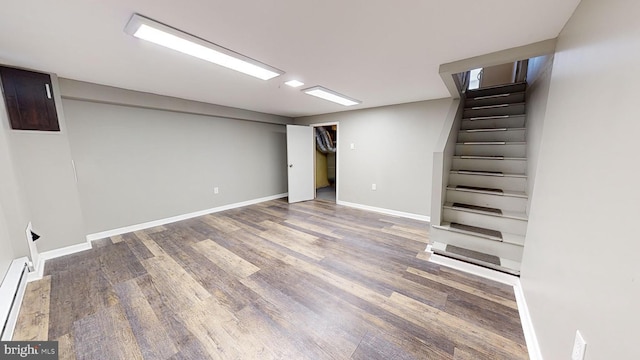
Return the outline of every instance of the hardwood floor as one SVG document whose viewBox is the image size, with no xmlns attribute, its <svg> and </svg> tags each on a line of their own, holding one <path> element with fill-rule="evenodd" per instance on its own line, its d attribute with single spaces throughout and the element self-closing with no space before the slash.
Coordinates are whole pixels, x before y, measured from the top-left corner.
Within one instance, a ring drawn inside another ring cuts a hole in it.
<svg viewBox="0 0 640 360">
<path fill-rule="evenodd" d="M 510 287 L 428 262 L 424 250 L 429 236 L 426 223 L 343 207 L 325 201 L 314 201 L 290 205 L 281 199 L 242 208 L 226 211 L 94 242 L 91 250 L 48 261 L 43 279 L 29 284 L 13 340 L 59 340 L 60 359 L 528 359 L 513 291 Z"/>
</svg>

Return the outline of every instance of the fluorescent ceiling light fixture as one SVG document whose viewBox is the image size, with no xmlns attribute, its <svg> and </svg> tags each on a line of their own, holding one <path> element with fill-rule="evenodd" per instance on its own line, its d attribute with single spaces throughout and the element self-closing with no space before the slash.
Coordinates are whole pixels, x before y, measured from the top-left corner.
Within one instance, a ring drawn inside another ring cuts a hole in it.
<svg viewBox="0 0 640 360">
<path fill-rule="evenodd" d="M 285 84 L 291 87 L 296 88 L 301 86 L 305 84 L 304 83 L 297 80 L 291 80 L 286 82 L 285 83 Z"/>
<path fill-rule="evenodd" d="M 302 90 L 306 94 L 314 96 L 330 101 L 346 106 L 351 106 L 356 105 L 362 102 L 346 96 L 325 88 L 321 86 L 315 86 L 310 88 Z"/>
<path fill-rule="evenodd" d="M 256 77 L 263 80 L 268 80 L 285 73 L 280 70 L 259 62 L 248 57 L 199 38 L 142 16 L 138 14 L 134 14 L 128 23 L 125 28 L 125 32 L 135 37 L 172 49 L 195 57 L 219 65 Z"/>
</svg>

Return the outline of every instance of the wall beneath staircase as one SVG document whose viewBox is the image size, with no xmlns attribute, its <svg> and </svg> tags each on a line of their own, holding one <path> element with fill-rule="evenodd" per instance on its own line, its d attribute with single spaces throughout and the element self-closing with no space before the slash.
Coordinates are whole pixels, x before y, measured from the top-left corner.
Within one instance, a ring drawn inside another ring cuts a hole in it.
<svg viewBox="0 0 640 360">
<path fill-rule="evenodd" d="M 521 277 L 522 284 L 544 359 L 570 359 L 575 332 L 579 329 L 587 342 L 586 359 L 640 359 L 640 349 L 637 345 L 640 296 L 640 246 L 637 223 L 640 212 L 640 166 L 638 162 L 638 135 L 640 131 L 637 104 L 640 73 L 634 70 L 640 60 L 640 26 L 637 21 L 640 3 L 622 0 L 603 1 L 583 0 L 559 37 L 555 56 L 539 156 Z"/>
</svg>

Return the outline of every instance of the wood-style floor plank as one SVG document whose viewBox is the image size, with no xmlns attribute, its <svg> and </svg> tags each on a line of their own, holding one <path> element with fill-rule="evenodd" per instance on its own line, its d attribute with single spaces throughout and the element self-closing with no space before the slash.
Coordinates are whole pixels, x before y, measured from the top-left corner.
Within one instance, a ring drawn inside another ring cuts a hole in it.
<svg viewBox="0 0 640 360">
<path fill-rule="evenodd" d="M 48 338 L 49 324 L 49 307 L 51 288 L 51 276 L 45 276 L 42 280 L 34 282 L 28 283 L 26 288 L 23 302 L 14 334 L 14 339 L 19 339 L 22 341 L 36 341 Z"/>
<path fill-rule="evenodd" d="M 194 249 L 200 252 L 218 266 L 230 274 L 240 278 L 245 278 L 260 270 L 259 268 L 248 261 L 230 251 L 214 242 L 208 239 L 209 240 L 202 241 L 193 245 Z"/>
<path fill-rule="evenodd" d="M 510 287 L 429 262 L 424 250 L 428 241 L 428 223 L 340 206 L 324 201 L 312 201 L 295 204 L 275 200 L 95 241 L 91 250 L 47 261 L 44 279 L 28 285 L 14 340 L 59 340 L 60 359 L 460 359 L 524 359 L 528 357 L 513 291 Z"/>
<path fill-rule="evenodd" d="M 77 360 L 88 359 L 143 359 L 142 355 L 132 330 L 120 306 L 116 305 L 100 310 L 75 322 L 73 331 L 76 356 Z"/>
<path fill-rule="evenodd" d="M 178 352 L 163 326 L 158 319 L 153 310 L 137 283 L 135 279 L 118 284 L 115 288 L 120 303 L 123 308 L 141 352 L 144 358 L 158 359 L 159 358 L 164 359 L 170 357 Z"/>
</svg>

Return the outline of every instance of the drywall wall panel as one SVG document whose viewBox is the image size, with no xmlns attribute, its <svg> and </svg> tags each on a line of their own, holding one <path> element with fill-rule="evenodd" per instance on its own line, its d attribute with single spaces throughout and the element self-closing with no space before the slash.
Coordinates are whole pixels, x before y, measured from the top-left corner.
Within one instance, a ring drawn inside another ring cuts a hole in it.
<svg viewBox="0 0 640 360">
<path fill-rule="evenodd" d="M 483 68 L 482 76 L 481 81 L 481 87 L 488 87 L 505 84 L 513 82 L 514 74 L 514 63 L 512 62 L 510 63 L 502 64 Z"/>
<path fill-rule="evenodd" d="M 527 79 L 528 84 L 526 106 L 526 126 L 527 158 L 527 193 L 529 196 L 529 202 L 527 208 L 527 213 L 529 213 L 535 180 L 544 124 L 551 77 L 553 56 L 547 55 L 531 59 L 529 63 Z"/>
<path fill-rule="evenodd" d="M 15 254 L 8 229 L 5 213 L 1 202 L 0 205 L 0 246 L 2 250 L 0 253 L 0 283 L 1 283 L 13 259 L 18 257 Z"/>
<path fill-rule="evenodd" d="M 12 153 L 7 135 L 10 128 L 5 107 L 4 100 L 0 98 L 0 211 L 0 253 L 0 267 L 2 277 L 12 259 L 28 255 L 28 249 L 25 232 L 29 219 L 29 215 L 25 205 L 25 201 L 22 195 L 23 193 L 19 182 L 17 178 L 11 154 Z"/>
<path fill-rule="evenodd" d="M 70 143 L 77 170 L 81 202 L 85 218 L 85 231 L 90 234 L 161 219 L 287 192 L 286 151 L 286 135 L 285 126 L 216 117 L 76 100 L 63 99 L 70 136 Z M 214 195 L 214 187 L 218 187 L 219 193 Z"/>
<path fill-rule="evenodd" d="M 294 121 L 297 125 L 333 122 L 339 122 L 338 177 L 337 181 L 339 200 L 352 203 L 420 215 L 428 216 L 430 212 L 433 152 L 448 112 L 452 98 L 419 102 L 299 118 Z M 372 190 L 372 184 L 376 184 L 376 191 Z"/>
<path fill-rule="evenodd" d="M 583 0 L 559 36 L 554 61 L 540 151 L 523 262 L 521 280 L 544 359 L 570 359 L 576 329 L 580 330 L 587 343 L 585 359 L 640 359 L 640 350 L 637 346 L 640 296 L 640 244 L 636 225 L 640 211 L 640 173 L 637 154 L 640 129 L 637 113 L 638 86 L 640 73 L 634 70 L 640 59 L 640 26 L 637 21 L 640 3 L 626 0 Z"/>
<path fill-rule="evenodd" d="M 238 119 L 280 124 L 291 124 L 291 118 L 213 104 L 142 92 L 68 79 L 60 78 L 59 83 L 64 98 L 69 99 L 124 105 L 153 109 L 167 110 L 184 113 L 213 116 L 234 119 Z"/>
<path fill-rule="evenodd" d="M 68 138 L 56 74 L 51 74 L 53 92 L 61 130 L 57 132 L 9 130 L 6 118 L 3 118 L 4 135 L 9 149 L 10 161 L 13 165 L 13 173 L 2 174 L 8 183 L 8 188 L 0 190 L 3 194 L 3 203 L 12 241 L 16 244 L 16 256 L 27 256 L 28 249 L 25 232 L 26 226 L 30 220 L 41 237 L 36 244 L 39 252 L 52 250 L 84 242 L 83 222 L 73 170 L 71 154 L 69 149 Z M 3 102 L 2 117 L 6 116 Z"/>
</svg>

